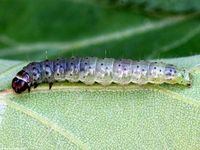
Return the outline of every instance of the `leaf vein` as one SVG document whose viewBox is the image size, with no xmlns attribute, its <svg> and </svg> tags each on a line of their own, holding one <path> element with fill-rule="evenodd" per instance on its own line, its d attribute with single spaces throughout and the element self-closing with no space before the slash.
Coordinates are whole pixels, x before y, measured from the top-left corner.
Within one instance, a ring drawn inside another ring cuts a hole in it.
<svg viewBox="0 0 200 150">
<path fill-rule="evenodd" d="M 179 94 L 179 93 L 172 91 L 160 86 L 156 86 L 158 87 L 154 87 L 159 91 L 157 92 L 160 92 L 166 95 L 175 99 L 183 101 L 183 102 L 196 107 L 200 107 L 200 102 L 192 98 L 189 98 Z"/>
<path fill-rule="evenodd" d="M 173 42 L 158 49 L 154 50 L 153 50 L 151 55 L 149 55 L 148 59 L 150 59 L 154 57 L 159 53 L 168 52 L 174 49 L 175 48 L 176 48 L 186 43 L 191 39 L 200 33 L 200 26 L 196 26 L 198 27 L 191 29 L 191 31 L 190 31 L 184 36 L 180 38 L 180 39 Z"/>
<path fill-rule="evenodd" d="M 55 123 L 43 116 L 42 116 L 35 112 L 21 105 L 19 105 L 19 104 L 7 99 L 6 102 L 7 105 L 14 109 L 24 113 L 25 114 L 35 119 L 39 122 L 47 126 L 57 132 L 61 135 L 63 136 L 71 142 L 77 146 L 84 150 L 89 149 L 87 145 L 81 141 L 71 133 L 67 131 L 61 127 L 59 126 Z"/>
</svg>

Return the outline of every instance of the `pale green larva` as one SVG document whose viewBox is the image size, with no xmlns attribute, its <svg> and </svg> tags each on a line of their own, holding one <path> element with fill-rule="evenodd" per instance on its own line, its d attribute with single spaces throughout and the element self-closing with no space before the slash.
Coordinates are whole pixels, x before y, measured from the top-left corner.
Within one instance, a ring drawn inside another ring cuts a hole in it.
<svg viewBox="0 0 200 150">
<path fill-rule="evenodd" d="M 187 70 L 179 68 L 171 64 L 167 64 L 160 62 L 136 61 L 131 60 L 127 59 L 116 60 L 112 58 L 104 58 L 104 59 L 93 57 L 77 58 L 73 57 L 68 59 L 47 60 L 40 62 L 35 62 L 31 63 L 24 67 L 21 71 L 17 73 L 16 77 L 12 80 L 12 86 L 16 93 L 21 93 L 27 89 L 30 91 L 31 86 L 37 87 L 38 84 L 45 82 L 49 83 L 50 88 L 55 81 L 63 81 L 76 82 L 80 81 L 88 85 L 92 85 L 96 82 L 104 85 L 108 85 L 114 83 L 121 85 L 125 85 L 131 83 L 140 84 L 140 85 L 149 83 L 158 84 L 166 83 L 171 84 L 179 84 L 191 86 L 190 74 Z"/>
</svg>

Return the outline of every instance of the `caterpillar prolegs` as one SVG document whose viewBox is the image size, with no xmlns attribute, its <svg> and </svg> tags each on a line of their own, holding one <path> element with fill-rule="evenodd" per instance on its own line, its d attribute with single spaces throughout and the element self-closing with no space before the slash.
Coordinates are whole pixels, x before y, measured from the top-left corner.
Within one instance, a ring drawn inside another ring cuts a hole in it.
<svg viewBox="0 0 200 150">
<path fill-rule="evenodd" d="M 68 59 L 47 60 L 39 62 L 33 62 L 24 67 L 22 70 L 17 73 L 12 82 L 12 87 L 16 93 L 20 93 L 26 90 L 27 88 L 29 92 L 32 86 L 35 88 L 41 83 L 45 82 L 49 83 L 50 90 L 52 85 L 56 81 L 63 81 L 76 82 L 80 81 L 88 85 L 92 85 L 96 82 L 104 85 L 108 85 L 112 83 L 123 85 L 133 83 L 142 85 L 147 83 L 160 84 L 164 83 L 173 84 L 191 85 L 190 73 L 184 69 L 179 68 L 174 65 L 160 62 L 136 61 L 125 59 L 116 60 L 112 58 L 106 58 L 102 59 L 100 58 L 92 57 L 78 58 L 72 57 Z"/>
</svg>

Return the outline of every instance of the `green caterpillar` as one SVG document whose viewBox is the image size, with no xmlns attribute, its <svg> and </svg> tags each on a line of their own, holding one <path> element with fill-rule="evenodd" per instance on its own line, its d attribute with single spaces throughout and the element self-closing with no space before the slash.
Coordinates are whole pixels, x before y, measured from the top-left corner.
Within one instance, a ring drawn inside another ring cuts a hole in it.
<svg viewBox="0 0 200 150">
<path fill-rule="evenodd" d="M 49 89 L 55 81 L 63 81 L 76 82 L 80 81 L 88 85 L 92 85 L 96 82 L 104 85 L 108 85 L 112 83 L 123 85 L 131 83 L 140 84 L 140 85 L 148 83 L 159 84 L 165 83 L 172 84 L 180 84 L 190 86 L 191 82 L 190 74 L 187 70 L 179 68 L 174 65 L 160 62 L 136 61 L 125 59 L 116 60 L 112 58 L 104 58 L 104 59 L 93 57 L 77 58 L 74 57 L 67 59 L 47 60 L 39 62 L 33 62 L 24 67 L 21 71 L 17 73 L 12 82 L 12 87 L 16 93 L 20 93 L 26 90 L 30 91 L 31 86 L 37 87 L 41 83 L 45 82 L 49 83 Z"/>
</svg>

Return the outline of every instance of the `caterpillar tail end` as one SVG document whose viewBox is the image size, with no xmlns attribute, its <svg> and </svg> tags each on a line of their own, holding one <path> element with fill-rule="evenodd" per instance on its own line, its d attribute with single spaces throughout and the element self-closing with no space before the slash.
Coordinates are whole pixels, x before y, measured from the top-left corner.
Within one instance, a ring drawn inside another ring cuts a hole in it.
<svg viewBox="0 0 200 150">
<path fill-rule="evenodd" d="M 184 68 L 180 73 L 179 83 L 188 87 L 192 87 L 192 84 L 191 75 L 188 71 L 187 72 Z"/>
</svg>

